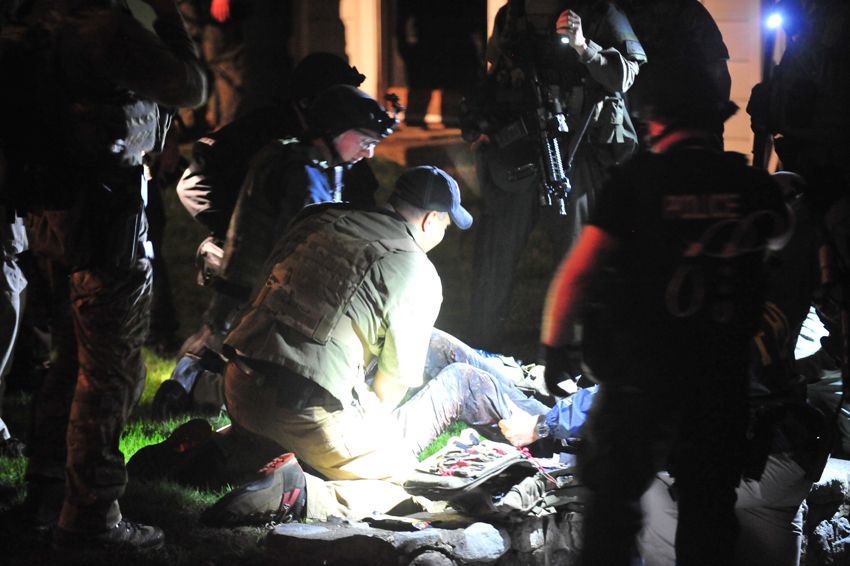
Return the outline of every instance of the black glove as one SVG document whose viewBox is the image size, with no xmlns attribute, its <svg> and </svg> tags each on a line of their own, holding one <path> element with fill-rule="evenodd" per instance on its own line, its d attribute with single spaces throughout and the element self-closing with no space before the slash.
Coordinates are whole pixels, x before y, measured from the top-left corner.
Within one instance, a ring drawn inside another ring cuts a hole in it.
<svg viewBox="0 0 850 566">
<path fill-rule="evenodd" d="M 580 347 L 569 345 L 554 347 L 544 345 L 545 368 L 544 377 L 547 388 L 551 394 L 562 397 L 570 395 L 560 388 L 558 384 L 568 379 L 575 379 L 582 374 L 581 363 L 582 358 Z"/>
</svg>

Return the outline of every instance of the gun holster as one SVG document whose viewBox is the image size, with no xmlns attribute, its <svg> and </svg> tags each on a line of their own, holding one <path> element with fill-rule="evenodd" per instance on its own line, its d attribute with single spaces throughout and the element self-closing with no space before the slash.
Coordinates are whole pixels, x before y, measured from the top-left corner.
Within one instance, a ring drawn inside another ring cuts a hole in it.
<svg viewBox="0 0 850 566">
<path fill-rule="evenodd" d="M 116 214 L 110 219 L 106 219 L 103 237 L 102 259 L 106 265 L 114 266 L 119 269 L 130 269 L 140 258 L 146 256 L 143 244 L 147 230 L 147 226 L 143 203 L 140 198 L 134 206 L 128 202 L 125 207 L 120 207 Z"/>
<path fill-rule="evenodd" d="M 221 275 L 221 266 L 223 258 L 223 242 L 212 236 L 209 236 L 201 242 L 196 252 L 195 264 L 198 269 L 198 274 L 197 281 L 199 285 L 206 286 L 211 285 L 214 278 Z"/>
</svg>

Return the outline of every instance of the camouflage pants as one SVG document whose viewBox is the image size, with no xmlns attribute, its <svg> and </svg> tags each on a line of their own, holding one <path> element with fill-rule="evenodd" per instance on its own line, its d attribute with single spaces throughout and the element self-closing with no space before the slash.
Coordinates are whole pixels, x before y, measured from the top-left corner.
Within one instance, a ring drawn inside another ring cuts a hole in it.
<svg viewBox="0 0 850 566">
<path fill-rule="evenodd" d="M 52 326 L 54 361 L 35 405 L 29 469 L 29 475 L 58 478 L 64 472 L 66 484 L 65 499 L 59 522 L 63 528 L 75 531 L 103 531 L 121 519 L 117 499 L 123 494 L 127 479 L 123 455 L 119 449 L 119 439 L 125 423 L 143 388 L 145 373 L 141 350 L 148 328 L 152 277 L 149 260 L 141 259 L 129 270 L 87 268 L 68 274 L 54 262 L 51 277 L 53 285 Z"/>
</svg>

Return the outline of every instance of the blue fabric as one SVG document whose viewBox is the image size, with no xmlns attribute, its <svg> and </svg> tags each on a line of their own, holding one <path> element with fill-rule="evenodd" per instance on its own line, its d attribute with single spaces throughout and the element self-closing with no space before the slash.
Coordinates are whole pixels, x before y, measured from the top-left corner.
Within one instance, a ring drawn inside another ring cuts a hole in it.
<svg viewBox="0 0 850 566">
<path fill-rule="evenodd" d="M 559 400 L 547 415 L 545 421 L 549 428 L 552 437 L 561 440 L 577 436 L 579 430 L 584 424 L 593 399 L 599 388 L 595 385 L 588 388 L 580 389 L 570 397 Z"/>
<path fill-rule="evenodd" d="M 309 180 L 305 202 L 304 204 L 311 204 L 333 201 L 333 191 L 325 174 L 317 168 L 310 166 L 305 166 L 306 175 Z"/>
</svg>

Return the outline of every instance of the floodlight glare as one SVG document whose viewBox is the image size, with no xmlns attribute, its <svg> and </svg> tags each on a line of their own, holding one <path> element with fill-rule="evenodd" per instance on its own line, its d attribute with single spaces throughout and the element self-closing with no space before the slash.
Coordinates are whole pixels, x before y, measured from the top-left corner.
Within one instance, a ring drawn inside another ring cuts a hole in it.
<svg viewBox="0 0 850 566">
<path fill-rule="evenodd" d="M 770 14 L 767 18 L 765 23 L 767 28 L 773 30 L 779 29 L 783 23 L 783 16 L 779 13 L 775 12 Z"/>
</svg>

